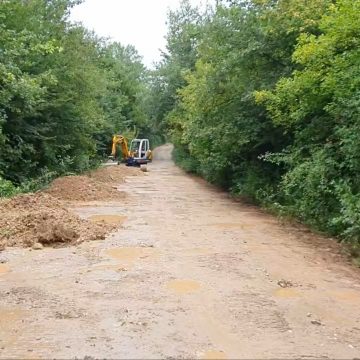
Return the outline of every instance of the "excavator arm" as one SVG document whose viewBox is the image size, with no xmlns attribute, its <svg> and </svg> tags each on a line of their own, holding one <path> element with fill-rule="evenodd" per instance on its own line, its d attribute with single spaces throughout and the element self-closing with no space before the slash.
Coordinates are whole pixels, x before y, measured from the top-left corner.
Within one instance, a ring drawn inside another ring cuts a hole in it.
<svg viewBox="0 0 360 360">
<path fill-rule="evenodd" d="M 120 145 L 123 158 L 125 159 L 123 160 L 127 160 L 131 155 L 129 151 L 127 141 L 125 137 L 121 135 L 115 135 L 113 136 L 112 145 L 112 150 L 111 155 L 110 157 L 114 159 L 116 157 L 117 145 Z"/>
</svg>

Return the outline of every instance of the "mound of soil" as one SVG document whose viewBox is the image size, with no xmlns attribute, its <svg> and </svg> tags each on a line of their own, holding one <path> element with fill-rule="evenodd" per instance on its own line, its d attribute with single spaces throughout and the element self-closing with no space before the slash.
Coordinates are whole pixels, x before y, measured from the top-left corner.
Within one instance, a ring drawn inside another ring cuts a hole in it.
<svg viewBox="0 0 360 360">
<path fill-rule="evenodd" d="M 70 211 L 63 207 L 59 201 L 50 195 L 42 193 L 35 193 L 16 196 L 10 199 L 0 201 L 0 249 L 9 246 L 31 247 L 38 242 L 46 246 L 61 246 L 80 243 L 84 241 L 104 239 L 107 233 L 115 229 L 115 225 L 103 223 L 95 223 L 82 219 Z"/>
<path fill-rule="evenodd" d="M 0 250 L 7 246 L 16 246 L 29 247 L 35 244 L 40 243 L 46 246 L 57 246 L 80 243 L 87 240 L 104 239 L 106 234 L 119 225 L 104 222 L 96 223 L 82 219 L 64 207 L 61 201 L 91 201 L 122 200 L 126 197 L 126 193 L 117 190 L 115 185 L 124 182 L 127 176 L 144 176 L 139 168 L 129 168 L 125 166 L 107 166 L 91 172 L 83 176 L 66 176 L 54 180 L 46 190 L 33 194 L 20 195 L 6 200 L 0 200 Z"/>
<path fill-rule="evenodd" d="M 48 189 L 44 190 L 44 192 L 53 196 L 60 200 L 79 201 L 115 200 L 124 199 L 126 194 L 109 185 L 108 183 L 96 181 L 96 180 L 87 176 L 66 176 L 54 180 L 50 185 Z"/>
<path fill-rule="evenodd" d="M 112 165 L 110 166 L 105 166 L 94 171 L 88 172 L 87 176 L 97 181 L 107 183 L 113 184 L 120 183 L 124 183 L 126 177 L 133 176 L 142 176 L 144 175 L 140 168 L 130 167 L 123 165 Z"/>
</svg>

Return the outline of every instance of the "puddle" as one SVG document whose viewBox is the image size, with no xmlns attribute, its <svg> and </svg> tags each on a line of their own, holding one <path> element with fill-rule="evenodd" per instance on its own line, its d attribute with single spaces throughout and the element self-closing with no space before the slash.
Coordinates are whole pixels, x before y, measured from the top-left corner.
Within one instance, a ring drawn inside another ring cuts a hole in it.
<svg viewBox="0 0 360 360">
<path fill-rule="evenodd" d="M 1 344 L 3 352 L 1 358 L 35 359 L 42 359 L 37 353 L 40 349 L 44 349 L 48 350 L 48 348 L 38 342 L 35 343 L 31 340 L 24 340 L 22 333 L 26 327 L 24 324 L 25 319 L 30 315 L 28 310 L 16 308 L 0 308 L 0 330 Z M 35 349 L 32 351 L 24 351 L 19 347 L 25 347 L 25 349 Z M 5 355 L 5 350 L 8 353 Z"/>
<path fill-rule="evenodd" d="M 212 350 L 204 353 L 201 357 L 201 359 L 218 360 L 227 359 L 226 354 L 222 351 L 218 351 Z"/>
<path fill-rule="evenodd" d="M 1 343 L 2 349 L 10 347 L 13 347 L 13 345 L 18 343 L 21 338 L 21 334 L 22 328 L 18 328 L 18 324 L 25 319 L 28 313 L 27 311 L 22 309 L 16 308 L 0 308 L 0 333 Z M 20 357 L 15 356 L 19 359 Z"/>
<path fill-rule="evenodd" d="M 167 288 L 179 294 L 184 294 L 191 293 L 197 291 L 201 287 L 200 283 L 197 282 L 192 280 L 172 280 L 167 283 Z"/>
<path fill-rule="evenodd" d="M 333 291 L 330 293 L 331 297 L 335 298 L 337 300 L 341 301 L 359 303 L 360 301 L 360 293 L 355 291 L 349 290 L 345 291 Z"/>
<path fill-rule="evenodd" d="M 94 216 L 90 216 L 89 219 L 90 220 L 94 222 L 104 222 L 109 224 L 113 224 L 120 225 L 124 223 L 125 222 L 127 218 L 126 216 L 116 215 L 92 215 Z"/>
<path fill-rule="evenodd" d="M 5 325 L 7 324 L 9 325 L 14 322 L 24 317 L 26 313 L 24 310 L 20 309 L 12 308 L 14 309 L 0 309 L 0 323 L 1 325 Z"/>
<path fill-rule="evenodd" d="M 27 314 L 27 311 L 17 308 L 4 308 L 0 309 L 0 334 L 3 339 L 6 338 L 7 340 L 14 335 L 13 332 L 14 327 L 16 323 L 25 318 Z"/>
<path fill-rule="evenodd" d="M 123 247 L 119 248 L 112 248 L 104 252 L 111 257 L 124 263 L 128 266 L 133 264 L 135 262 L 141 260 L 145 260 L 154 258 L 158 255 L 157 250 L 153 248 L 135 247 Z"/>
<path fill-rule="evenodd" d="M 0 276 L 4 275 L 10 271 L 10 267 L 8 265 L 4 264 L 0 264 Z"/>
<path fill-rule="evenodd" d="M 301 296 L 300 292 L 292 288 L 279 288 L 281 289 L 277 289 L 274 293 L 275 296 L 281 298 L 294 298 L 299 297 Z"/>
</svg>

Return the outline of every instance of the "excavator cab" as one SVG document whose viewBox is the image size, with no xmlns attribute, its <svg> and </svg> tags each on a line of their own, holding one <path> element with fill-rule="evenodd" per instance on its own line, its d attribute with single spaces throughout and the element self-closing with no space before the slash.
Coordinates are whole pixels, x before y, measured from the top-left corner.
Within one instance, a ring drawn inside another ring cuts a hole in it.
<svg viewBox="0 0 360 360">
<path fill-rule="evenodd" d="M 130 149 L 130 153 L 133 154 L 134 159 L 137 160 L 150 160 L 152 159 L 148 159 L 149 155 L 150 148 L 149 141 L 148 139 L 135 139 L 131 141 Z"/>
</svg>

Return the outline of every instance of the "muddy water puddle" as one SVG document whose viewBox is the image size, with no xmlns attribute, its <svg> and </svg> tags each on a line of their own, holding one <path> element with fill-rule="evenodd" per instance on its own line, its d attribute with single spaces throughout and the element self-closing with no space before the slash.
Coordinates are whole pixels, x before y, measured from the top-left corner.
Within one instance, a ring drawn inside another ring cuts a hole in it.
<svg viewBox="0 0 360 360">
<path fill-rule="evenodd" d="M 3 356 L 6 354 L 2 353 L 10 347 L 13 348 L 14 344 L 18 344 L 22 341 L 21 334 L 22 331 L 17 328 L 18 324 L 26 318 L 27 314 L 25 310 L 17 308 L 1 308 L 0 311 L 0 358 L 10 358 L 10 356 Z M 11 352 L 11 358 L 25 359 L 28 353 L 23 354 L 19 355 L 16 348 Z M 29 343 L 29 347 L 33 346 Z"/>
<path fill-rule="evenodd" d="M 26 313 L 26 311 L 21 309 L 13 308 L 2 308 L 4 309 L 0 309 L 0 324 L 2 329 L 4 325 L 8 325 L 25 317 Z"/>
<path fill-rule="evenodd" d="M 274 297 L 275 296 L 279 298 L 294 298 L 301 297 L 301 293 L 298 291 L 292 288 L 279 288 L 281 289 L 277 289 L 274 293 Z"/>
<path fill-rule="evenodd" d="M 90 220 L 94 222 L 104 222 L 108 224 L 112 224 L 119 225 L 123 224 L 127 219 L 127 217 L 126 216 L 116 215 L 93 215 L 89 217 L 89 221 Z"/>
<path fill-rule="evenodd" d="M 186 294 L 195 292 L 200 289 L 201 285 L 201 284 L 196 281 L 192 280 L 172 280 L 167 283 L 167 289 L 172 291 L 178 294 Z"/>
<path fill-rule="evenodd" d="M 124 263 L 127 266 L 131 266 L 135 263 L 139 261 L 146 260 L 151 260 L 156 258 L 159 256 L 159 252 L 155 248 L 135 247 L 123 247 L 119 248 L 115 248 L 104 251 L 106 252 L 104 253 L 114 259 L 119 260 L 120 263 Z"/>
<path fill-rule="evenodd" d="M 222 351 L 210 350 L 212 351 L 208 351 L 202 354 L 201 359 L 210 360 L 218 360 L 227 359 L 227 358 L 226 354 Z"/>
<path fill-rule="evenodd" d="M 10 270 L 10 267 L 8 265 L 4 264 L 0 264 L 0 276 L 7 274 Z"/>
<path fill-rule="evenodd" d="M 360 304 L 360 293 L 352 290 L 346 290 L 342 291 L 332 291 L 330 292 L 330 296 L 336 300 L 341 301 L 355 303 Z"/>
<path fill-rule="evenodd" d="M 15 342 L 18 338 L 17 332 L 14 332 L 13 330 L 16 324 L 25 319 L 27 315 L 27 311 L 22 309 L 16 308 L 0 308 L 0 339 L 2 339 L 2 343 L 0 343 L 0 347 L 5 343 Z"/>
</svg>

